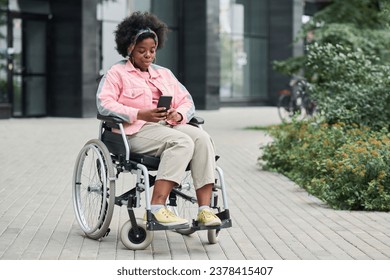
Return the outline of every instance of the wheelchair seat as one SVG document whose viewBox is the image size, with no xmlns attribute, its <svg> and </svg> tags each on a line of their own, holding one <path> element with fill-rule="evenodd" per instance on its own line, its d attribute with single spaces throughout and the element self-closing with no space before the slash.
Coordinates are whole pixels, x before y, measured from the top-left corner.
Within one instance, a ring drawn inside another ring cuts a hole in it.
<svg viewBox="0 0 390 280">
<path fill-rule="evenodd" d="M 121 135 L 113 132 L 109 130 L 105 130 L 102 134 L 102 141 L 107 147 L 110 153 L 111 153 L 117 157 L 125 157 L 126 153 L 126 149 Z M 130 160 L 145 165 L 149 169 L 153 170 L 157 170 L 160 162 L 160 157 L 155 157 L 139 153 L 131 152 L 130 155 Z"/>
</svg>

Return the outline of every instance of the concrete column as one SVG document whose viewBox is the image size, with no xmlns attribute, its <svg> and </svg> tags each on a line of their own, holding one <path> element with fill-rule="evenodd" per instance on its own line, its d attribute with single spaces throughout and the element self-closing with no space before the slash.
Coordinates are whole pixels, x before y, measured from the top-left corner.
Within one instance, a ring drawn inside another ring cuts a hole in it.
<svg viewBox="0 0 390 280">
<path fill-rule="evenodd" d="M 183 8 L 184 39 L 182 49 L 184 53 L 184 81 L 185 85 L 192 95 L 194 99 L 197 109 L 218 109 L 220 105 L 219 96 L 220 72 L 220 55 L 219 32 L 219 1 L 211 0 L 198 0 L 196 1 L 184 1 Z"/>
<path fill-rule="evenodd" d="M 82 25 L 81 20 L 81 1 L 75 0 L 58 0 L 51 2 L 51 8 L 52 18 L 49 24 L 49 49 L 48 53 L 49 57 L 49 86 L 48 94 L 50 95 L 49 100 L 49 115 L 53 116 L 78 117 L 82 116 L 82 91 L 81 87 L 82 79 L 81 55 L 82 57 L 81 28 Z"/>
<path fill-rule="evenodd" d="M 82 83 L 81 87 L 82 103 L 82 117 L 91 117 L 96 116 L 97 111 L 96 106 L 96 94 L 97 84 L 96 80 L 98 76 L 99 68 L 97 57 L 99 56 L 98 46 L 98 24 L 96 10 L 98 0 L 82 0 L 82 20 L 81 25 L 82 46 L 81 44 L 82 52 L 82 59 L 81 63 L 82 71 Z"/>
<path fill-rule="evenodd" d="M 50 98 L 49 115 L 53 116 L 76 117 L 91 117 L 96 115 L 96 107 L 95 94 L 97 85 L 96 80 L 98 73 L 98 42 L 96 10 L 97 0 L 58 0 L 51 3 L 52 18 L 50 22 L 49 41 L 50 72 L 49 75 L 49 90 Z"/>
<path fill-rule="evenodd" d="M 293 56 L 293 46 L 292 46 L 294 30 L 293 18 L 294 14 L 294 1 L 277 0 L 273 0 L 269 2 L 269 54 L 268 85 L 270 101 L 272 104 L 276 104 L 278 96 L 277 92 L 288 86 L 289 77 L 281 74 L 273 70 L 272 63 L 275 60 L 283 60 Z"/>
</svg>

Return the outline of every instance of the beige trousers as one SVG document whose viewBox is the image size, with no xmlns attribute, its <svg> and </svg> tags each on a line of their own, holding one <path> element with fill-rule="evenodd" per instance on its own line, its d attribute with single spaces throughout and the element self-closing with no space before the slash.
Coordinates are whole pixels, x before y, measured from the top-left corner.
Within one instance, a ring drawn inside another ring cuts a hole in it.
<svg viewBox="0 0 390 280">
<path fill-rule="evenodd" d="M 146 123 L 141 130 L 133 135 L 128 136 L 129 142 L 131 146 L 131 151 L 148 155 L 161 157 L 161 159 L 157 174 L 156 180 L 168 180 L 179 184 L 184 177 L 185 171 L 189 163 L 195 189 L 198 189 L 207 184 L 213 184 L 215 181 L 215 149 L 211 137 L 203 130 L 188 124 L 182 125 L 172 126 L 156 123 Z"/>
</svg>

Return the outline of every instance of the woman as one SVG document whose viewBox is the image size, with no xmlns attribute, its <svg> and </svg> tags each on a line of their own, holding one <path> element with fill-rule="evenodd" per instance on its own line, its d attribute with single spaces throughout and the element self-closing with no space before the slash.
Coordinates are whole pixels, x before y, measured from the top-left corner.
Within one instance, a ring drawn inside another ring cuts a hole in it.
<svg viewBox="0 0 390 280">
<path fill-rule="evenodd" d="M 97 94 L 97 104 L 99 113 L 106 115 L 113 115 L 122 118 L 126 123 L 124 127 L 133 152 L 159 156 L 161 160 L 157 173 L 151 203 L 151 211 L 155 220 L 164 225 L 176 225 L 189 223 L 188 221 L 175 215 L 164 206 L 171 189 L 182 180 L 186 167 L 190 166 L 199 206 L 199 210 L 197 218 L 198 222 L 207 226 L 221 225 L 221 220 L 213 213 L 209 207 L 212 190 L 215 179 L 215 154 L 214 147 L 209 135 L 200 129 L 186 123 L 194 116 L 195 109 L 192 97 L 186 89 L 167 68 L 153 64 L 156 57 L 156 50 L 163 46 L 168 29 L 166 25 L 155 16 L 149 13 L 135 12 L 120 23 L 115 32 L 115 39 L 118 53 L 126 58 L 111 67 L 101 80 Z M 157 108 L 158 99 L 163 95 L 172 96 L 172 102 L 168 111 L 163 107 Z"/>
</svg>

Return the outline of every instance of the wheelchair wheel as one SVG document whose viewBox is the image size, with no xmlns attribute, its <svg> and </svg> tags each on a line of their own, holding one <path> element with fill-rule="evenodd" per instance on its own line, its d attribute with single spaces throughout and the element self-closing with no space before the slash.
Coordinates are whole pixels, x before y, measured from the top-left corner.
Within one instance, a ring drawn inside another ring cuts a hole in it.
<svg viewBox="0 0 390 280">
<path fill-rule="evenodd" d="M 197 217 L 198 210 L 198 206 L 196 196 L 195 187 L 194 189 L 191 173 L 190 171 L 187 171 L 185 176 L 180 185 L 175 189 L 179 192 L 185 196 L 185 198 L 178 194 L 175 201 L 176 205 L 171 205 L 171 202 L 168 202 L 168 208 L 178 216 L 188 220 L 191 224 L 192 220 Z M 189 235 L 195 232 L 194 228 L 190 227 L 185 229 L 176 229 L 176 231 L 184 235 Z"/>
<path fill-rule="evenodd" d="M 208 240 L 210 244 L 214 244 L 218 243 L 218 240 L 220 229 L 215 229 L 211 230 L 208 230 Z"/>
<path fill-rule="evenodd" d="M 131 250 L 142 250 L 149 246 L 153 239 L 154 235 L 153 231 L 146 230 L 146 225 L 143 219 L 137 218 L 137 225 L 138 233 L 136 233 L 129 219 L 122 227 L 120 235 L 121 241 L 125 247 Z"/>
<path fill-rule="evenodd" d="M 93 239 L 99 239 L 108 233 L 108 228 L 110 224 L 113 213 L 115 198 L 115 181 L 109 179 L 115 178 L 113 165 L 110 154 L 103 142 L 94 139 L 87 142 L 78 155 L 73 176 L 73 204 L 76 217 L 79 224 L 82 229 L 87 236 Z"/>
</svg>

